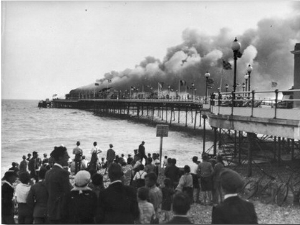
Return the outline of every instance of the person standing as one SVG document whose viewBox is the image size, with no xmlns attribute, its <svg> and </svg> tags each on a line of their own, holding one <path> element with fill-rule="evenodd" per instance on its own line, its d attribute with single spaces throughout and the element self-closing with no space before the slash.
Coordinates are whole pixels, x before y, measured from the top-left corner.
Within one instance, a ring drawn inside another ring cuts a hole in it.
<svg viewBox="0 0 300 225">
<path fill-rule="evenodd" d="M 18 223 L 21 224 L 31 224 L 33 221 L 33 219 L 31 207 L 30 208 L 27 204 L 27 197 L 31 187 L 30 183 L 29 185 L 30 180 L 30 176 L 28 172 L 22 172 L 24 173 L 20 173 L 19 178 L 20 182 L 21 183 L 17 184 L 15 191 L 15 197 L 18 204 Z"/>
<path fill-rule="evenodd" d="M 166 221 L 166 222 L 170 220 L 170 214 L 172 202 L 172 199 L 175 192 L 174 191 L 173 187 L 171 185 L 171 180 L 169 178 L 165 178 L 164 181 L 164 187 L 161 188 L 162 192 L 163 199 L 162 202 L 162 211 L 164 214 L 164 221 Z"/>
<path fill-rule="evenodd" d="M 242 199 L 238 196 L 238 192 L 243 188 L 244 183 L 240 175 L 236 172 L 230 169 L 225 168 L 220 174 L 220 181 L 222 189 L 224 193 L 224 201 L 217 206 L 214 206 L 212 210 L 212 224 L 257 224 L 258 222 L 257 215 L 253 203 L 247 201 Z"/>
<path fill-rule="evenodd" d="M 93 148 L 91 150 L 91 159 L 89 163 L 88 169 L 92 175 L 93 174 L 100 168 L 99 158 L 98 160 L 98 154 L 102 152 L 102 150 L 97 147 L 97 142 L 94 142 L 93 144 Z"/>
<path fill-rule="evenodd" d="M 173 188 L 176 188 L 178 184 L 180 176 L 180 171 L 178 167 L 176 165 L 176 160 L 177 159 L 173 158 L 171 160 L 171 165 L 166 167 L 164 173 L 166 177 L 170 179 L 172 184 Z"/>
<path fill-rule="evenodd" d="M 74 188 L 72 188 L 70 193 L 67 196 L 68 223 L 79 224 L 91 224 L 94 222 L 94 218 L 96 214 L 97 206 L 97 197 L 96 193 L 91 190 L 88 186 L 91 176 L 89 172 L 84 170 L 79 172 L 75 175 L 74 182 L 75 180 Z"/>
<path fill-rule="evenodd" d="M 187 165 L 185 165 L 184 168 L 184 173 L 181 177 L 179 181 L 179 183 L 175 190 L 181 192 L 185 193 L 189 198 L 190 202 L 191 205 L 193 201 L 193 178 L 191 174 L 190 173 L 190 167 Z"/>
<path fill-rule="evenodd" d="M 173 201 L 173 211 L 174 215 L 172 219 L 165 224 L 192 224 L 192 223 L 188 217 L 187 214 L 190 209 L 190 202 L 186 194 L 182 193 L 178 192 L 180 193 L 175 194 Z"/>
<path fill-rule="evenodd" d="M 224 168 L 224 164 L 223 159 L 221 155 L 217 155 L 217 162 L 214 167 L 214 171 L 212 175 L 213 179 L 213 188 L 212 192 L 213 196 L 213 202 L 214 206 L 218 205 L 221 201 L 222 203 L 222 194 L 220 182 L 220 174 L 221 172 Z"/>
<path fill-rule="evenodd" d="M 112 163 L 108 170 L 108 177 L 110 178 L 111 182 L 108 188 L 100 192 L 98 202 L 98 208 L 96 216 L 96 223 L 113 224 L 118 224 L 122 223 L 129 224 L 133 224 L 135 220 L 137 220 L 139 216 L 139 211 L 137 199 L 137 193 L 136 188 L 129 186 L 125 186 L 122 182 L 123 173 L 122 168 L 118 163 Z"/>
<path fill-rule="evenodd" d="M 42 165 L 45 166 L 47 166 L 49 163 L 49 158 L 47 157 L 47 153 L 45 153 L 43 154 L 44 158 L 42 161 Z"/>
<path fill-rule="evenodd" d="M 14 191 L 13 183 L 15 183 L 18 176 L 14 171 L 9 171 L 5 172 L 3 179 L 2 177 L 3 182 L 1 190 L 2 194 L 1 193 L 2 207 L 2 214 L 1 216 L 2 220 L 2 224 L 15 224 L 14 217 L 14 205 L 13 201 Z"/>
<path fill-rule="evenodd" d="M 76 146 L 73 150 L 73 154 L 75 155 L 75 160 L 80 160 L 81 156 L 82 158 L 83 152 L 82 148 L 78 147 L 80 146 L 80 141 L 78 141 L 76 142 Z"/>
<path fill-rule="evenodd" d="M 54 164 L 51 170 L 46 173 L 45 180 L 46 187 L 48 192 L 49 196 L 47 204 L 47 215 L 50 223 L 62 223 L 66 221 L 66 195 L 68 195 L 72 187 L 69 181 L 69 175 L 68 171 L 63 168 L 64 166 L 68 166 L 69 154 L 68 156 L 67 148 L 62 146 L 54 147 L 54 149 L 50 155 L 54 160 Z"/>
<path fill-rule="evenodd" d="M 39 173 L 39 181 L 31 187 L 26 200 L 28 207 L 32 208 L 33 214 L 33 220 L 34 224 L 45 224 L 47 221 L 47 208 L 48 194 L 47 189 L 45 185 L 45 175 L 47 171 L 46 167 L 41 167 Z"/>
<path fill-rule="evenodd" d="M 206 153 L 202 155 L 203 162 L 202 162 L 199 164 L 197 173 L 200 178 L 201 186 L 201 191 L 204 192 L 203 200 L 205 206 L 206 204 L 211 205 L 212 203 L 212 198 L 211 193 L 213 186 L 212 180 L 213 168 L 210 162 L 209 163 L 209 158 L 207 154 Z"/>
<path fill-rule="evenodd" d="M 20 169 L 19 173 L 26 172 L 27 172 L 27 169 L 28 163 L 26 159 L 26 157 L 24 154 L 22 158 L 23 159 L 20 163 Z"/>
<path fill-rule="evenodd" d="M 157 175 L 154 173 L 150 173 L 145 176 L 145 183 L 147 188 L 148 186 L 149 190 L 149 202 L 153 204 L 157 219 L 159 217 L 158 212 L 162 202 L 162 193 L 161 189 L 156 186 L 157 180 Z"/>
<path fill-rule="evenodd" d="M 198 161 L 198 157 L 196 156 L 195 155 L 192 159 L 192 164 L 190 165 L 191 173 L 191 174 L 193 178 L 193 202 L 198 203 L 200 203 L 199 194 L 200 196 L 200 189 L 199 180 L 197 172 L 199 163 Z"/>
<path fill-rule="evenodd" d="M 105 170 L 105 174 L 107 170 L 111 164 L 114 160 L 116 156 L 115 151 L 113 149 L 113 145 L 111 144 L 109 144 L 109 148 L 110 147 L 107 151 L 107 159 L 106 157 L 107 162 L 107 166 Z"/>
<path fill-rule="evenodd" d="M 38 182 L 38 167 L 39 169 L 38 164 L 38 154 L 35 150 L 32 155 L 32 157 L 29 161 L 28 166 L 28 168 L 30 172 L 30 177 L 35 179 L 36 182 Z"/>
<path fill-rule="evenodd" d="M 141 224 L 150 224 L 152 218 L 156 217 L 153 205 L 149 202 L 147 200 L 149 197 L 149 189 L 145 187 L 141 187 L 139 188 L 138 189 L 138 203 L 140 215 L 138 221 L 136 221 L 136 223 Z"/>
<path fill-rule="evenodd" d="M 145 145 L 144 147 L 145 143 L 143 140 L 142 143 L 139 145 L 138 152 L 140 156 L 142 161 L 143 161 L 144 158 L 145 160 L 145 164 L 147 161 L 147 157 L 145 151 Z"/>
</svg>

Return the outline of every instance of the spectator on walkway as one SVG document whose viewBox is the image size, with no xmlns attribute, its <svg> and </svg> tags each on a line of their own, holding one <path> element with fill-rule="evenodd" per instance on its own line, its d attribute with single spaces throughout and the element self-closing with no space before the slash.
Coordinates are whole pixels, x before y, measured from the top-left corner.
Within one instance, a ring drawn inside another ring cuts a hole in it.
<svg viewBox="0 0 300 225">
<path fill-rule="evenodd" d="M 74 180 L 75 182 L 74 187 L 71 191 L 67 196 L 68 221 L 68 223 L 77 224 L 90 224 L 94 223 L 94 218 L 96 214 L 97 206 L 97 198 L 96 193 L 91 190 L 88 186 L 91 177 L 89 172 L 84 170 L 78 172 L 75 176 Z"/>
<path fill-rule="evenodd" d="M 185 165 L 184 168 L 184 173 L 181 177 L 179 181 L 179 183 L 175 190 L 181 192 L 185 193 L 189 198 L 190 202 L 191 205 L 193 201 L 193 178 L 191 174 L 190 173 L 190 167 L 187 165 Z"/>
<path fill-rule="evenodd" d="M 158 211 L 161 205 L 162 201 L 162 193 L 161 189 L 156 186 L 157 180 L 157 175 L 154 173 L 150 173 L 145 176 L 145 183 L 147 188 L 148 186 L 149 190 L 149 202 L 153 204 L 156 215 L 157 218 L 158 216 Z"/>
<path fill-rule="evenodd" d="M 240 175 L 236 172 L 230 169 L 224 169 L 220 175 L 220 181 L 222 189 L 224 192 L 224 201 L 217 206 L 214 206 L 212 210 L 212 224 L 258 224 L 257 215 L 253 203 L 247 201 L 242 199 L 238 196 L 238 192 L 240 191 L 244 184 L 244 183 Z"/>
<path fill-rule="evenodd" d="M 43 165 L 40 169 L 38 176 L 40 180 L 31 187 L 27 197 L 27 204 L 31 209 L 33 212 L 33 220 L 34 224 L 45 224 L 47 221 L 47 208 L 48 194 L 47 189 L 45 183 L 45 175 L 47 171 L 47 170 Z"/>
<path fill-rule="evenodd" d="M 162 209 L 161 207 L 163 214 L 164 212 L 164 221 L 169 221 L 170 219 L 170 214 L 172 202 L 173 197 L 174 193 L 175 193 L 173 188 L 171 184 L 171 180 L 169 178 L 165 178 L 164 181 L 164 187 L 161 188 L 162 192 Z"/>
<path fill-rule="evenodd" d="M 38 182 L 38 172 L 39 166 L 38 157 L 38 153 L 35 151 L 33 152 L 33 156 L 30 160 L 28 164 L 28 168 L 30 172 L 30 177 L 35 179 L 36 182 Z"/>
<path fill-rule="evenodd" d="M 145 143 L 143 140 L 142 143 L 139 145 L 138 152 L 140 156 L 142 161 L 143 161 L 144 158 L 145 160 L 145 164 L 147 160 L 147 157 L 145 151 L 145 145 L 144 147 Z"/>
<path fill-rule="evenodd" d="M 144 170 L 144 166 L 142 163 L 139 167 L 139 172 L 138 170 L 133 178 L 133 182 L 135 187 L 138 188 L 145 186 L 145 177 L 147 174 Z"/>
<path fill-rule="evenodd" d="M 79 147 L 80 145 L 80 141 L 78 141 L 76 142 L 76 146 L 73 150 L 73 154 L 75 155 L 75 160 L 80 160 L 83 154 L 83 151 L 81 147 Z"/>
<path fill-rule="evenodd" d="M 50 155 L 54 160 L 54 164 L 51 170 L 46 173 L 45 180 L 46 187 L 48 192 L 49 196 L 47 204 L 47 215 L 50 223 L 62 223 L 66 222 L 66 210 L 67 212 L 66 203 L 66 196 L 69 194 L 72 187 L 69 181 L 69 173 L 63 167 L 68 165 L 69 156 L 66 147 L 60 146 L 54 148 Z"/>
<path fill-rule="evenodd" d="M 152 164 L 152 158 L 147 158 L 147 163 L 144 170 L 145 170 L 146 173 L 149 173 L 154 172 L 155 174 L 155 170 L 156 168 L 154 164 Z"/>
<path fill-rule="evenodd" d="M 166 177 L 170 179 L 172 184 L 173 188 L 176 188 L 178 184 L 180 176 L 180 171 L 178 167 L 176 165 L 176 159 L 174 158 L 172 158 L 171 163 L 171 165 L 165 168 L 165 169 L 164 173 Z"/>
<path fill-rule="evenodd" d="M 118 224 L 122 223 L 129 224 L 133 224 L 135 220 L 139 218 L 139 211 L 137 199 L 137 192 L 135 188 L 130 186 L 126 186 L 122 184 L 122 178 L 123 174 L 122 167 L 118 164 L 112 163 L 108 171 L 108 175 L 111 181 L 109 187 L 104 190 L 100 193 L 98 203 L 98 211 L 96 217 L 96 223 L 113 224 Z"/>
<path fill-rule="evenodd" d="M 22 158 L 23 159 L 20 163 L 19 173 L 25 172 L 29 172 L 27 170 L 28 163 L 26 159 L 26 157 L 24 154 Z"/>
<path fill-rule="evenodd" d="M 26 159 L 29 163 L 30 160 L 32 155 L 29 153 L 27 155 L 27 159 Z"/>
<path fill-rule="evenodd" d="M 105 174 L 107 170 L 111 164 L 111 162 L 112 164 L 116 156 L 115 151 L 113 149 L 113 145 L 111 144 L 109 144 L 109 149 L 107 151 L 107 156 L 106 158 L 107 162 L 107 166 L 105 170 Z"/>
<path fill-rule="evenodd" d="M 97 155 L 103 151 L 97 146 L 97 142 L 94 142 L 93 144 L 93 148 L 91 150 L 91 155 L 94 153 L 98 154 Z"/>
<path fill-rule="evenodd" d="M 19 167 L 18 163 L 14 162 L 12 162 L 12 167 L 8 169 L 11 170 L 18 174 L 19 172 Z"/>
<path fill-rule="evenodd" d="M 203 202 L 205 206 L 207 204 L 210 205 L 212 204 L 212 198 L 211 193 L 213 186 L 212 182 L 212 178 L 213 168 L 210 162 L 209 163 L 209 158 L 207 154 L 205 152 L 202 156 L 203 162 L 200 163 L 198 167 L 198 176 L 200 177 L 201 185 L 201 192 L 203 192 Z"/>
<path fill-rule="evenodd" d="M 29 183 L 30 181 L 30 174 L 27 172 L 22 172 L 24 173 L 20 173 L 19 176 L 20 183 L 16 185 L 15 194 L 16 200 L 18 204 L 18 223 L 21 224 L 31 224 L 33 221 L 33 213 L 32 208 L 27 205 L 27 197 L 29 193 L 31 186 Z"/>
<path fill-rule="evenodd" d="M 149 200 L 149 189 L 145 187 L 141 187 L 139 188 L 138 189 L 138 199 L 139 215 L 140 213 L 139 218 L 135 223 L 142 224 L 150 224 L 151 222 L 151 218 L 156 217 L 154 209 L 153 204 L 147 201 L 148 198 Z"/>
<path fill-rule="evenodd" d="M 172 219 L 165 224 L 192 224 L 192 223 L 188 217 L 187 214 L 190 209 L 190 202 L 186 194 L 182 193 L 178 192 L 180 193 L 176 193 L 173 200 L 173 211 L 174 215 Z"/>
<path fill-rule="evenodd" d="M 216 162 L 217 160 L 217 162 L 214 167 L 214 170 L 212 175 L 213 179 L 213 188 L 212 192 L 213 196 L 213 202 L 214 206 L 218 205 L 221 201 L 222 203 L 222 194 L 220 180 L 220 174 L 221 172 L 224 168 L 224 164 L 223 159 L 221 155 L 217 155 Z"/>
<path fill-rule="evenodd" d="M 132 154 L 128 154 L 127 163 L 127 164 L 131 164 L 133 160 L 132 156 L 130 155 Z"/>
<path fill-rule="evenodd" d="M 2 180 L 3 182 L 1 190 L 2 194 L 1 193 L 2 207 L 2 212 L 1 216 L 2 220 L 2 224 L 15 224 L 14 217 L 14 205 L 13 200 L 14 192 L 14 188 L 13 184 L 15 183 L 18 176 L 14 171 L 6 171 Z"/>
<path fill-rule="evenodd" d="M 191 174 L 193 178 L 193 202 L 196 203 L 200 203 L 199 194 L 200 196 L 200 187 L 199 180 L 197 172 L 199 163 L 197 155 L 192 158 L 192 162 L 190 166 L 191 172 Z"/>
<path fill-rule="evenodd" d="M 42 161 L 42 165 L 45 166 L 47 166 L 49 163 L 49 158 L 47 157 L 47 153 L 45 153 L 43 154 L 44 158 Z"/>
</svg>

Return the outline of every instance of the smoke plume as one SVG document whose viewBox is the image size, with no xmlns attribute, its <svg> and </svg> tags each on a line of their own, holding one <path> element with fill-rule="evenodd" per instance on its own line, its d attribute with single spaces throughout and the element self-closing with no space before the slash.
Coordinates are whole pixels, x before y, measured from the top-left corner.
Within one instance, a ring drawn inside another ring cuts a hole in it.
<svg viewBox="0 0 300 225">
<path fill-rule="evenodd" d="M 230 62 L 233 68 L 233 54 L 231 45 L 235 37 L 232 31 L 227 28 L 222 28 L 216 36 L 210 36 L 196 29 L 187 28 L 182 33 L 182 38 L 183 42 L 175 46 L 168 48 L 165 56 L 162 62 L 158 59 L 152 56 L 148 56 L 132 69 L 126 69 L 120 72 L 112 71 L 104 74 L 104 77 L 98 80 L 99 85 L 96 90 L 100 90 L 108 86 L 118 90 L 124 91 L 132 86 L 141 89 L 144 85 L 144 91 L 150 91 L 151 86 L 155 91 L 159 82 L 164 82 L 166 88 L 169 84 L 174 91 L 178 89 L 179 84 L 179 80 L 185 80 L 188 86 L 194 82 L 197 95 L 205 95 L 205 74 L 208 70 L 214 83 L 212 91 L 216 92 L 221 84 L 221 90 L 225 92 L 225 84 L 229 84 L 229 91 L 232 91 L 233 79 L 233 70 L 222 70 L 222 60 Z M 294 57 L 291 53 L 296 43 L 300 41 L 300 6 L 299 2 L 294 2 L 293 7 L 294 12 L 289 19 L 269 18 L 263 19 L 257 23 L 257 28 L 247 30 L 236 38 L 241 42 L 241 49 L 242 57 L 237 60 L 237 84 L 245 83 L 244 77 L 248 64 L 253 65 L 253 70 L 251 74 L 251 89 L 258 90 L 272 90 L 271 82 L 277 82 L 277 88 L 280 90 L 290 89 L 293 84 L 294 70 Z M 94 83 L 76 89 L 72 91 L 88 90 L 93 91 L 95 87 Z M 241 84 L 236 89 L 242 91 Z"/>
</svg>

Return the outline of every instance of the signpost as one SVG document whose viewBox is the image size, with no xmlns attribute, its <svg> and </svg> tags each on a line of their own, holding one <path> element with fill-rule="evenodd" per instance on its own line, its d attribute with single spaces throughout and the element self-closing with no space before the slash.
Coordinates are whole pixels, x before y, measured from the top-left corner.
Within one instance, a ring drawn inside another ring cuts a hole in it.
<svg viewBox="0 0 300 225">
<path fill-rule="evenodd" d="M 156 137 L 160 137 L 160 167 L 162 167 L 162 151 L 163 137 L 168 137 L 169 126 L 167 125 L 163 125 L 159 124 L 155 127 L 157 128 L 156 133 Z"/>
</svg>

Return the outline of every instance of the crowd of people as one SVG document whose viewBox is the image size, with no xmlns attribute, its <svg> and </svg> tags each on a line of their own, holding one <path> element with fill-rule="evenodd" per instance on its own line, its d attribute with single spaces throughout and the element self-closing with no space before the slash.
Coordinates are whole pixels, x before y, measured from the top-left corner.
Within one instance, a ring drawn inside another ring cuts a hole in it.
<svg viewBox="0 0 300 225">
<path fill-rule="evenodd" d="M 134 155 L 129 154 L 126 160 L 123 153 L 119 156 L 110 144 L 106 154 L 106 158 L 98 158 L 102 151 L 94 141 L 89 162 L 85 156 L 78 140 L 72 152 L 74 156 L 71 159 L 66 147 L 62 145 L 54 148 L 49 157 L 45 154 L 41 160 L 37 152 L 23 156 L 20 164 L 14 162 L 9 170 L 4 174 L 2 185 L 2 223 L 11 224 L 16 222 L 29 224 L 60 223 L 91 224 L 95 223 L 116 224 L 125 223 L 129 224 L 138 223 L 166 223 L 170 224 L 183 223 L 193 223 L 188 214 L 192 204 L 200 204 L 212 206 L 212 223 L 221 223 L 225 224 L 238 223 L 257 223 L 257 216 L 253 204 L 241 198 L 238 194 L 243 186 L 243 181 L 240 175 L 234 171 L 224 167 L 222 156 L 218 155 L 215 159 L 210 159 L 208 154 L 203 154 L 200 161 L 197 156 L 192 157 L 190 165 L 185 165 L 183 169 L 176 166 L 176 159 L 165 156 L 161 166 L 160 155 L 156 153 L 146 154 L 144 140 L 134 151 Z M 171 210 L 174 215 L 171 219 Z"/>
</svg>

